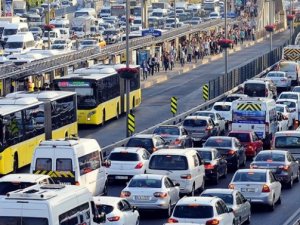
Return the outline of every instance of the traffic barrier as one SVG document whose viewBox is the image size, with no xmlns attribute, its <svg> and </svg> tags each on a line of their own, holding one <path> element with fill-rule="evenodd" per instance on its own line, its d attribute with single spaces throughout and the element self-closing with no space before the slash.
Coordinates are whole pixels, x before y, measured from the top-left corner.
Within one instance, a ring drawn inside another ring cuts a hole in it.
<svg viewBox="0 0 300 225">
<path fill-rule="evenodd" d="M 177 98 L 176 97 L 172 97 L 171 100 L 171 105 L 170 103 L 171 108 L 171 112 L 173 115 L 174 117 L 177 112 Z"/>
</svg>

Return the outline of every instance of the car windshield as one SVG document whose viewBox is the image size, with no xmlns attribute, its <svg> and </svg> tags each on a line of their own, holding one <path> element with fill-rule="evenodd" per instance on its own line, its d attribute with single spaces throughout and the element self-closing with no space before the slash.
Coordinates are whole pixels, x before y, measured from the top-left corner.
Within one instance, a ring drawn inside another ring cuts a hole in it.
<svg viewBox="0 0 300 225">
<path fill-rule="evenodd" d="M 15 217 L 9 216 L 0 216 L 0 225 L 36 225 L 49 225 L 48 220 L 47 218 L 29 217 L 21 217 L 13 216 Z"/>
<path fill-rule="evenodd" d="M 248 95 L 250 97 L 265 97 L 265 84 L 253 83 L 246 83 L 244 86 L 244 94 Z"/>
<path fill-rule="evenodd" d="M 283 104 L 290 108 L 296 108 L 296 103 L 295 102 L 287 101 L 277 101 L 278 104 Z"/>
<path fill-rule="evenodd" d="M 98 211 L 99 214 L 103 213 L 108 214 L 112 212 L 114 208 L 113 207 L 113 206 L 102 204 L 100 205 L 96 205 L 96 207 Z"/>
<path fill-rule="evenodd" d="M 285 160 L 285 155 L 281 153 L 280 155 L 280 153 L 268 152 L 261 152 L 256 156 L 255 161 L 264 161 L 273 162 L 271 161 L 278 162 L 284 162 Z"/>
<path fill-rule="evenodd" d="M 117 35 L 118 32 L 117 31 L 109 30 L 105 30 L 103 33 L 103 35 Z"/>
<path fill-rule="evenodd" d="M 282 73 L 274 73 L 270 72 L 272 73 L 268 73 L 266 77 L 272 78 L 277 77 L 284 77 L 284 74 Z"/>
<path fill-rule="evenodd" d="M 131 139 L 127 142 L 126 147 L 141 147 L 149 150 L 150 149 L 154 148 L 153 143 L 151 138 L 129 138 Z"/>
<path fill-rule="evenodd" d="M 205 193 L 201 194 L 201 196 L 206 197 L 216 197 L 220 198 L 227 204 L 232 205 L 233 203 L 233 198 L 232 194 L 216 193 Z"/>
<path fill-rule="evenodd" d="M 66 40 L 56 40 L 52 43 L 55 44 L 65 44 L 66 42 Z"/>
<path fill-rule="evenodd" d="M 279 136 L 275 138 L 275 148 L 300 148 L 300 137 L 296 136 Z"/>
<path fill-rule="evenodd" d="M 194 127 L 202 127 L 207 125 L 207 121 L 206 120 L 196 119 L 186 119 L 185 121 L 184 119 L 183 126 Z"/>
<path fill-rule="evenodd" d="M 156 170 L 187 170 L 188 168 L 187 158 L 185 156 L 177 155 L 155 155 L 151 157 L 149 164 L 149 169 Z"/>
<path fill-rule="evenodd" d="M 54 45 L 54 43 L 51 47 L 51 49 L 65 49 L 65 46 L 63 45 L 58 44 Z"/>
<path fill-rule="evenodd" d="M 201 158 L 205 161 L 211 161 L 212 159 L 212 152 L 208 151 L 200 151 L 202 150 L 198 151 L 198 152 L 201 156 Z"/>
<path fill-rule="evenodd" d="M 209 218 L 213 217 L 213 207 L 211 206 L 201 205 L 195 204 L 191 204 L 189 205 L 177 205 L 174 210 L 173 216 L 179 218 L 202 219 Z"/>
<path fill-rule="evenodd" d="M 230 111 L 231 110 L 231 106 L 229 105 L 216 105 L 212 108 L 214 108 L 214 110 L 219 111 Z"/>
<path fill-rule="evenodd" d="M 0 182 L 0 195 L 5 195 L 9 192 L 16 191 L 14 190 L 23 189 L 34 185 L 37 183 L 29 182 L 9 182 L 3 181 L 5 182 Z"/>
<path fill-rule="evenodd" d="M 109 159 L 111 161 L 139 161 L 139 155 L 135 153 L 129 153 L 126 151 L 122 152 L 114 152 L 110 154 Z"/>
<path fill-rule="evenodd" d="M 230 139 L 213 138 L 210 138 L 205 142 L 205 146 L 208 147 L 232 147 L 232 140 Z"/>
<path fill-rule="evenodd" d="M 7 42 L 5 46 L 5 48 L 15 49 L 18 48 L 23 48 L 23 42 Z"/>
<path fill-rule="evenodd" d="M 288 93 L 282 93 L 279 97 L 279 99 L 293 99 L 298 100 L 298 94 L 294 93 L 296 94 Z"/>
<path fill-rule="evenodd" d="M 161 180 L 155 179 L 132 179 L 129 184 L 129 187 L 142 188 L 161 188 L 162 182 Z"/>
<path fill-rule="evenodd" d="M 264 172 L 260 172 L 250 171 L 248 172 L 237 172 L 234 177 L 233 181 L 236 182 L 266 182 L 266 173 Z"/>
<path fill-rule="evenodd" d="M 79 44 L 84 45 L 95 45 L 96 43 L 96 41 L 92 40 L 85 40 L 87 41 L 83 41 Z"/>
<path fill-rule="evenodd" d="M 248 133 L 229 133 L 229 134 L 228 136 L 237 138 L 240 142 L 250 142 L 250 134 Z"/>
<path fill-rule="evenodd" d="M 3 35 L 7 36 L 16 34 L 17 33 L 17 29 L 4 29 L 3 34 Z"/>
<path fill-rule="evenodd" d="M 159 127 L 155 129 L 153 133 L 155 134 L 164 135 L 179 135 L 179 129 L 176 127 Z"/>
</svg>

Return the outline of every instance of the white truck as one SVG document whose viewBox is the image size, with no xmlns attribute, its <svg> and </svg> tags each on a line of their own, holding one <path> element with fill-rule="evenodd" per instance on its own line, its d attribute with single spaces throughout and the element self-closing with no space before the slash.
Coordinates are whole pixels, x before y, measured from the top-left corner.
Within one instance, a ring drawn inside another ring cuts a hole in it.
<svg viewBox="0 0 300 225">
<path fill-rule="evenodd" d="M 14 15 L 21 16 L 25 13 L 26 13 L 26 7 L 27 9 L 26 2 L 27 1 L 21 0 L 13 0 L 13 9 Z"/>
<path fill-rule="evenodd" d="M 91 34 L 91 28 L 94 24 L 95 22 L 95 18 L 90 16 L 86 17 L 85 16 L 81 16 L 79 17 L 73 18 L 73 20 L 71 22 L 71 30 L 73 34 L 80 38 Z"/>
</svg>

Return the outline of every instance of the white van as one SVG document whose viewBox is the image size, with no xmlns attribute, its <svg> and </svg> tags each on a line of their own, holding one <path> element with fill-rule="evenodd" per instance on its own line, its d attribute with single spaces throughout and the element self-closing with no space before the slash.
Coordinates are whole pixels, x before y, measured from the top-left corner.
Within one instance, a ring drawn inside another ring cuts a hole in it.
<svg viewBox="0 0 300 225">
<path fill-rule="evenodd" d="M 157 17 L 161 18 L 169 16 L 168 15 L 168 10 L 166 9 L 154 9 L 152 13 L 151 14 L 152 17 Z"/>
<path fill-rule="evenodd" d="M 243 94 L 248 95 L 249 97 L 276 98 L 277 96 L 277 91 L 276 87 L 272 81 L 271 80 L 256 78 L 257 79 L 253 79 L 245 81 L 242 85 L 243 87 Z"/>
<path fill-rule="evenodd" d="M 284 131 L 276 132 L 275 136 L 273 140 L 273 144 L 272 148 L 277 150 L 288 150 L 293 156 L 296 160 L 300 160 L 300 130 L 296 129 L 298 130 L 288 131 Z"/>
<path fill-rule="evenodd" d="M 20 33 L 13 35 L 9 36 L 6 43 L 4 51 L 4 55 L 7 55 L 15 53 L 25 53 L 36 47 L 36 43 L 35 43 L 33 34 L 30 32 L 20 32 Z"/>
<path fill-rule="evenodd" d="M 196 150 L 192 149 L 162 149 L 155 152 L 150 157 L 148 166 L 146 170 L 146 174 L 152 174 L 167 175 L 175 184 L 178 183 L 180 184 L 180 193 L 194 195 L 197 190 L 204 191 L 205 181 L 205 175 L 204 162 L 199 155 Z"/>
<path fill-rule="evenodd" d="M 74 14 L 75 19 L 77 17 L 86 17 L 90 16 L 96 18 L 97 18 L 96 12 L 94 8 L 83 8 L 79 10 L 77 10 Z"/>
<path fill-rule="evenodd" d="M 78 185 L 87 187 L 90 192 L 94 195 L 106 194 L 107 190 L 107 178 L 105 171 L 101 149 L 98 143 L 95 139 L 67 139 L 63 140 L 57 140 L 43 141 L 35 150 L 30 169 L 30 173 L 39 174 L 47 174 L 51 176 L 55 182 L 60 183 Z"/>
<path fill-rule="evenodd" d="M 57 28 L 55 28 L 51 30 L 50 33 L 50 42 L 53 43 L 56 39 L 60 39 L 62 38 L 61 35 L 60 30 Z M 48 43 L 48 33 L 49 33 L 48 31 L 44 31 L 42 39 L 43 41 L 43 43 Z"/>
<path fill-rule="evenodd" d="M 4 28 L 1 39 L 2 41 L 6 42 L 9 36 L 14 35 L 20 32 L 28 32 L 28 25 L 27 23 L 23 23 L 19 22 L 21 23 L 10 23 L 5 25 Z"/>
<path fill-rule="evenodd" d="M 277 130 L 277 123 L 276 104 L 273 99 L 265 98 L 248 98 L 244 99 L 237 100 L 232 102 L 232 121 L 231 128 L 229 125 L 229 129 L 236 131 L 240 130 L 247 131 L 254 131 L 260 139 L 262 139 L 264 143 L 264 149 L 270 149 L 271 145 L 272 138 Z"/>
<path fill-rule="evenodd" d="M 85 187 L 59 185 L 55 184 L 47 184 L 49 185 L 35 186 L 7 193 L 6 198 L 0 199 L 0 224 L 25 224 L 40 225 L 85 224 L 93 225 L 100 224 L 105 221 L 105 215 L 99 216 L 94 203 L 90 192 Z"/>
</svg>

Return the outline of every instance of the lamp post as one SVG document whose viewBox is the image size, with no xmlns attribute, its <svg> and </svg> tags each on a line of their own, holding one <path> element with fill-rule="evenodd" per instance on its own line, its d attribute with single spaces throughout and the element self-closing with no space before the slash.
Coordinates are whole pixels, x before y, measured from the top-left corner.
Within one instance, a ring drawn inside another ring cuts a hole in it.
<svg viewBox="0 0 300 225">
<path fill-rule="evenodd" d="M 290 24 L 290 44 L 292 44 L 292 40 L 293 30 L 293 20 L 291 20 L 289 26 Z M 294 1 L 290 0 L 290 15 L 293 15 L 293 2 Z"/>
<path fill-rule="evenodd" d="M 273 6 L 271 1 L 273 0 L 269 0 L 269 23 L 271 26 L 272 22 L 272 8 Z M 272 36 L 273 32 L 270 32 L 270 53 L 272 50 Z"/>
<path fill-rule="evenodd" d="M 224 16 L 225 21 L 224 19 L 225 25 L 224 31 L 225 35 L 225 39 L 229 38 L 228 37 L 227 24 L 227 0 L 225 0 L 224 12 L 225 18 Z M 225 55 L 224 57 L 225 61 L 225 76 L 227 76 L 228 72 L 228 55 L 227 48 L 225 48 L 225 53 L 224 51 Z"/>
<path fill-rule="evenodd" d="M 129 36 L 130 24 L 129 20 L 130 14 L 130 0 L 126 0 L 126 68 L 129 68 L 129 60 L 130 56 L 129 47 Z M 130 81 L 129 79 L 125 79 L 126 95 L 126 137 L 130 137 L 130 133 L 128 129 L 128 118 L 130 111 Z"/>
<path fill-rule="evenodd" d="M 177 24 L 176 19 L 177 19 L 176 12 L 176 0 L 174 0 L 174 5 L 173 3 L 174 9 L 174 28 L 177 28 Z"/>
<path fill-rule="evenodd" d="M 48 0 L 48 16 L 47 14 L 48 20 L 48 24 L 46 25 L 50 26 L 50 7 L 51 9 L 50 4 L 50 0 Z M 48 49 L 50 49 L 50 30 L 48 30 Z"/>
</svg>

